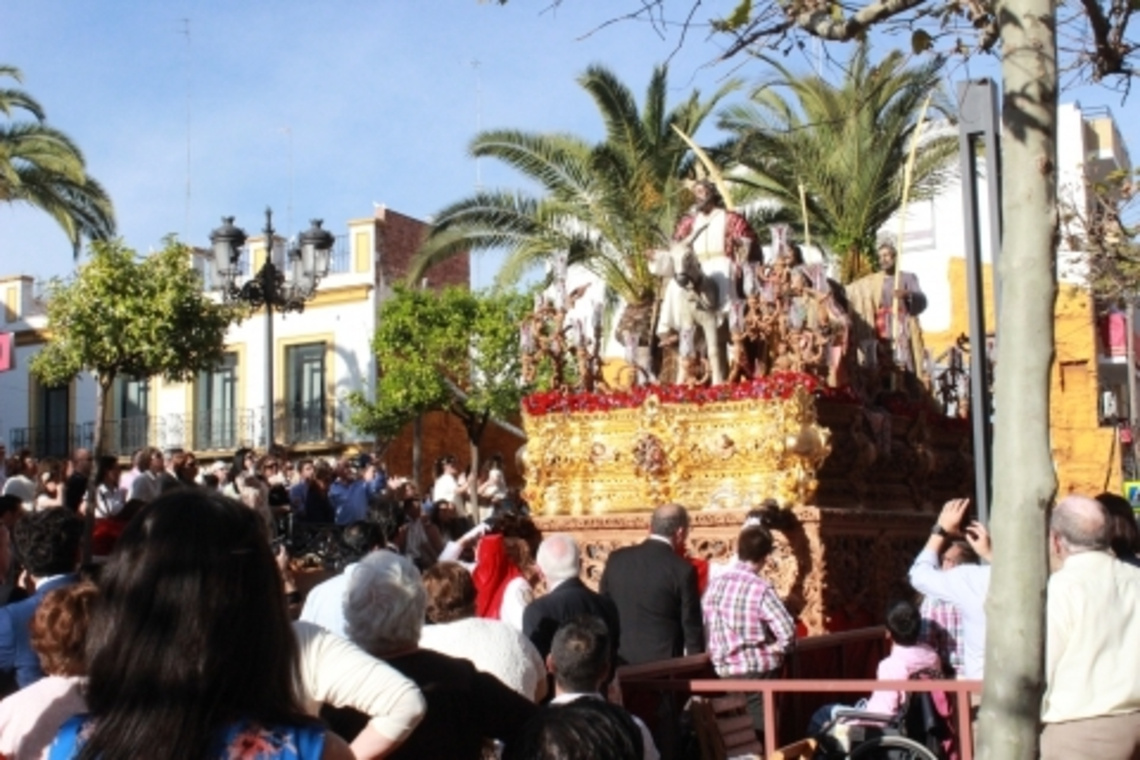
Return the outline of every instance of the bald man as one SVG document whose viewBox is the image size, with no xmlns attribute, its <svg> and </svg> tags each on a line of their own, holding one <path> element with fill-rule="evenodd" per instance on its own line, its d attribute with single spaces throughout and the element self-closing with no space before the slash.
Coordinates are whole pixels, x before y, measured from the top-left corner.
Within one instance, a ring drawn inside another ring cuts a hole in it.
<svg viewBox="0 0 1140 760">
<path fill-rule="evenodd" d="M 595 616 L 604 622 L 608 630 L 607 640 L 614 648 L 610 661 L 615 661 L 617 645 L 620 640 L 620 629 L 617 611 L 612 601 L 601 596 L 587 587 L 580 579 L 581 563 L 579 547 L 573 536 L 565 533 L 553 533 L 544 539 L 537 552 L 536 562 L 546 582 L 547 593 L 528 604 L 523 614 L 523 632 L 532 642 L 544 659 L 550 652 L 554 635 L 562 625 L 584 615 Z"/>
<path fill-rule="evenodd" d="M 1102 504 L 1089 497 L 1072 495 L 1061 500 L 1052 511 L 1048 546 L 1055 571 L 1049 581 L 1047 601 L 1046 688 L 1042 708 L 1041 760 L 1108 760 L 1140 758 L 1140 569 L 1120 561 L 1110 552 L 1111 526 Z"/>
</svg>

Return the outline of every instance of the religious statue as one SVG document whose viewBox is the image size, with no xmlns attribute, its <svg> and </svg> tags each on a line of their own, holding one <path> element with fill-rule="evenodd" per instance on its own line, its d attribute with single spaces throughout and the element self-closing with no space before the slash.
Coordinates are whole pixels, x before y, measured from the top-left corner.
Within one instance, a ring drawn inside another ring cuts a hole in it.
<svg viewBox="0 0 1140 760">
<path fill-rule="evenodd" d="M 861 366 L 877 368 L 882 352 L 894 366 L 911 376 L 922 379 L 925 373 L 925 356 L 923 338 L 918 316 L 926 309 L 927 299 L 921 290 L 916 274 L 897 270 L 898 251 L 892 243 L 884 243 L 878 248 L 879 271 L 861 278 L 847 286 L 847 297 L 854 317 L 853 340 Z"/>
<path fill-rule="evenodd" d="M 700 325 L 708 352 L 713 383 L 723 382 L 726 377 L 725 348 L 727 337 L 719 334 L 732 301 L 740 296 L 734 275 L 741 265 L 762 262 L 762 257 L 756 234 L 743 216 L 729 209 L 713 181 L 703 180 L 695 184 L 693 191 L 695 202 L 693 208 L 680 219 L 674 234 L 674 246 L 668 251 L 654 251 L 650 253 L 652 273 L 668 277 L 659 310 L 656 331 L 664 346 L 674 343 L 683 329 Z M 712 320 L 702 318 L 701 310 L 712 315 Z"/>
<path fill-rule="evenodd" d="M 787 242 L 784 254 L 792 267 L 793 322 L 822 337 L 823 363 L 827 369 L 827 383 L 834 388 L 846 381 L 842 369 L 850 333 L 849 307 L 843 287 L 828 276 L 826 264 L 820 263 L 805 263 L 801 248 L 796 244 Z"/>
</svg>

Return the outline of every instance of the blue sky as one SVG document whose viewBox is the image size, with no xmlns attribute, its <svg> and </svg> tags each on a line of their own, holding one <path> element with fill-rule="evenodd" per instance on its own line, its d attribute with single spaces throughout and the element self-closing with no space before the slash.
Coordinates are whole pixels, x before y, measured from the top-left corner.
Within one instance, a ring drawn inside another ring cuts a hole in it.
<svg viewBox="0 0 1140 760">
<path fill-rule="evenodd" d="M 474 190 L 477 168 L 465 150 L 477 126 L 572 132 L 598 138 L 603 130 L 592 102 L 574 80 L 593 61 L 609 66 L 640 95 L 653 65 L 673 52 L 676 38 L 663 41 L 645 23 L 625 22 L 588 34 L 620 9 L 635 7 L 635 0 L 567 0 L 554 9 L 548 0 L 513 0 L 506 6 L 475 0 L 245 0 L 101 0 L 0 0 L 0 62 L 22 68 L 25 88 L 43 104 L 50 123 L 71 135 L 85 152 L 91 173 L 112 193 L 123 238 L 143 252 L 171 233 L 200 246 L 226 213 L 252 234 L 261 227 L 263 208 L 273 206 L 279 232 L 293 234 L 319 216 L 333 232 L 344 233 L 346 220 L 372 215 L 373 202 L 422 218 Z M 31 210 L 0 205 L 0 274 L 63 275 L 71 266 L 71 247 L 53 223 Z M 765 73 L 760 63 L 706 65 L 717 49 L 697 35 L 673 58 L 670 80 L 677 100 L 695 85 L 710 93 L 728 75 L 756 79 Z M 1122 107 L 1117 94 L 1092 88 L 1074 94 L 1084 106 L 1111 105 L 1128 142 L 1137 145 L 1137 108 L 1131 101 Z M 478 168 L 486 187 L 519 187 L 518 176 L 485 160 Z M 992 67 L 980 62 L 952 70 L 951 78 L 992 73 Z M 705 1 L 700 12 L 705 19 L 735 4 L 730 0 Z M 477 285 L 489 282 L 495 265 L 493 257 L 478 262 Z M 802 56 L 791 63 L 799 69 L 810 64 Z M 292 225 L 287 220 L 292 195 Z"/>
</svg>

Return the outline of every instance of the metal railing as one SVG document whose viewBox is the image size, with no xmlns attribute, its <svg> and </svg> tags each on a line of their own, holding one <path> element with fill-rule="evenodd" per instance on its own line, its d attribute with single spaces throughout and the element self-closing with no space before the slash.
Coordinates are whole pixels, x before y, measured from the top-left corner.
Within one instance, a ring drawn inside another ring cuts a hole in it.
<svg viewBox="0 0 1140 760">
<path fill-rule="evenodd" d="M 102 445 L 108 454 L 124 457 L 139 449 L 150 447 L 166 450 L 178 448 L 199 451 L 227 451 L 242 447 L 265 448 L 265 411 L 264 407 L 215 409 L 194 412 L 159 415 L 136 415 L 108 420 Z M 28 449 L 36 457 L 69 458 L 77 448 L 92 448 L 94 444 L 95 422 L 85 422 L 80 424 L 11 428 L 9 432 L 9 451 Z M 333 428 L 333 399 L 319 399 L 303 404 L 277 406 L 276 418 L 279 441 L 287 445 L 320 443 L 331 440 Z"/>
<path fill-rule="evenodd" d="M 970 695 L 981 693 L 982 681 L 945 680 L 877 681 L 865 674 L 873 671 L 887 649 L 884 627 L 875 627 L 797 639 L 796 647 L 786 660 L 779 679 L 720 679 L 713 676 L 708 654 L 619 668 L 616 683 L 623 704 L 653 727 L 657 700 L 669 692 L 685 695 L 761 694 L 764 707 L 764 757 L 771 757 L 781 743 L 794 741 L 804 735 L 811 713 L 821 705 L 847 699 L 850 703 L 877 690 L 895 690 L 910 693 L 943 692 L 952 696 L 959 760 L 972 760 L 973 752 Z"/>
<path fill-rule="evenodd" d="M 330 253 L 329 268 L 329 274 L 347 273 L 352 271 L 352 252 L 347 235 L 336 235 L 334 247 Z"/>
<path fill-rule="evenodd" d="M 109 420 L 103 445 L 107 452 L 120 457 L 129 455 L 140 448 L 153 447 L 165 450 L 176 448 L 200 451 L 225 451 L 243 447 L 265 448 L 265 412 L 264 407 L 215 409 L 188 413 L 144 416 L 137 415 Z M 280 406 L 276 409 L 276 428 L 279 432 L 278 441 L 287 445 L 320 443 L 331 439 L 333 427 L 330 411 L 333 407 L 332 399 L 319 399 L 303 404 Z M 12 450 L 18 450 L 29 438 L 28 429 L 14 429 L 11 434 Z M 94 423 L 86 423 L 85 445 L 93 445 Z"/>
<path fill-rule="evenodd" d="M 284 432 L 286 442 L 291 444 L 298 443 L 314 443 L 327 440 L 329 428 L 327 413 L 328 408 L 324 400 L 317 400 L 302 404 L 292 404 L 287 406 L 280 415 L 281 423 L 277 428 Z"/>
<path fill-rule="evenodd" d="M 69 459 L 77 448 L 92 448 L 94 441 L 94 422 L 87 423 L 11 428 L 9 434 L 9 450 L 14 452 L 27 449 L 37 458 L 48 458 Z"/>
<path fill-rule="evenodd" d="M 152 425 L 154 418 L 144 415 L 133 415 L 129 417 L 110 420 L 105 431 L 104 444 L 105 449 L 108 453 L 118 456 L 126 455 L 151 445 L 152 435 Z"/>
</svg>

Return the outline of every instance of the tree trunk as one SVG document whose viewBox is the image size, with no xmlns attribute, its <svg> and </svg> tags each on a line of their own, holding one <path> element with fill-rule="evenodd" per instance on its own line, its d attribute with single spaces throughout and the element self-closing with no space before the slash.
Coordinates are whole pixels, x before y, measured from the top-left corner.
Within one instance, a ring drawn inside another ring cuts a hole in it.
<svg viewBox="0 0 1140 760">
<path fill-rule="evenodd" d="M 430 477 L 425 480 L 422 476 L 423 424 L 423 415 L 421 414 L 416 416 L 413 425 L 412 456 L 412 469 L 411 478 L 417 489 L 418 493 L 422 494 L 426 491 L 421 488 L 421 484 L 432 482 Z"/>
<path fill-rule="evenodd" d="M 110 390 L 115 378 L 114 374 L 98 376 L 96 387 L 96 423 L 92 451 L 92 464 L 88 480 L 86 506 L 84 517 L 84 537 L 82 547 L 82 563 L 87 566 L 92 562 L 92 558 L 98 483 L 97 478 L 99 457 L 104 453 L 104 437 L 109 409 L 108 400 L 110 396 Z"/>
<path fill-rule="evenodd" d="M 1055 257 L 1058 218 L 1056 208 L 1056 146 L 1057 88 L 1055 10 L 1051 0 L 1005 0 L 1000 6 L 1003 66 L 1002 146 L 1003 242 L 999 260 L 1001 293 L 998 333 L 1000 343 L 995 382 L 994 494 L 991 524 L 994 558 L 987 608 L 986 675 L 979 730 L 981 760 L 1030 760 L 1037 757 L 1040 705 L 1044 676 L 1045 591 L 1048 573 L 1046 534 L 1047 515 L 1056 486 L 1050 447 L 1050 373 L 1053 357 L 1056 284 Z"/>
<path fill-rule="evenodd" d="M 484 413 L 477 416 L 473 415 L 465 419 L 465 427 L 468 435 L 470 456 L 470 475 L 468 480 L 469 502 L 472 506 L 474 520 L 479 523 L 479 505 L 478 482 L 480 465 L 479 456 L 479 447 L 483 434 L 490 419 L 490 413 Z"/>
<path fill-rule="evenodd" d="M 480 435 L 469 429 L 470 470 L 467 484 L 468 494 L 468 502 L 470 506 L 471 516 L 475 523 L 480 522 L 478 487 L 479 465 L 479 441 Z"/>
</svg>

